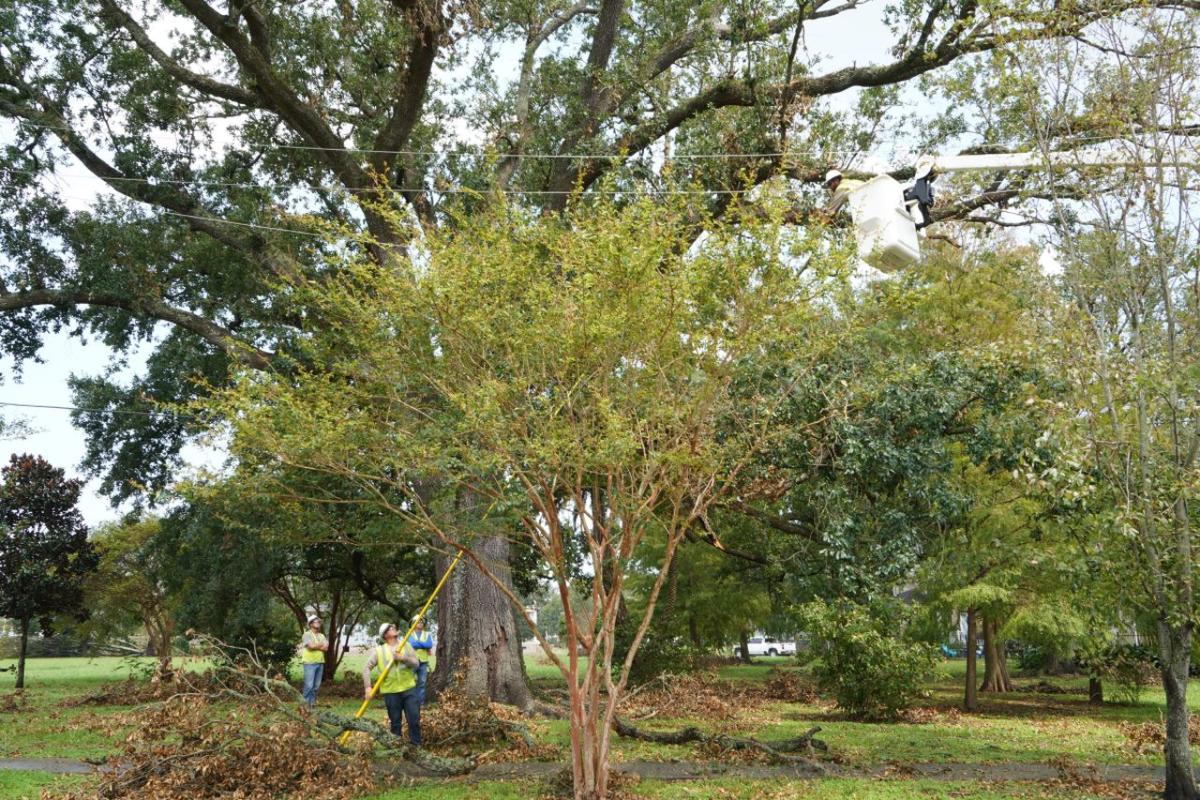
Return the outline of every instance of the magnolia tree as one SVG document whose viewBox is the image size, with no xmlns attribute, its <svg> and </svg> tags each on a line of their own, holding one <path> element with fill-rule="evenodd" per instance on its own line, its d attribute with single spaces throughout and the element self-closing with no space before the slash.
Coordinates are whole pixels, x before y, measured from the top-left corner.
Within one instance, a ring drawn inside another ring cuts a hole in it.
<svg viewBox="0 0 1200 800">
<path fill-rule="evenodd" d="M 622 208 L 603 204 L 553 219 L 491 214 L 463 219 L 455 232 L 431 237 L 402 271 L 363 260 L 340 264 L 326 281 L 294 286 L 327 320 L 306 342 L 304 360 L 277 371 L 249 373 L 233 390 L 219 394 L 222 416 L 233 421 L 232 446 L 247 470 L 267 462 L 327 474 L 374 492 L 372 503 L 417 525 L 446 551 L 462 550 L 469 568 L 488 576 L 521 614 L 524 606 L 484 544 L 502 534 L 532 545 L 563 601 L 566 653 L 553 649 L 532 620 L 527 619 L 546 655 L 562 671 L 569 695 L 575 796 L 604 797 L 609 783 L 610 731 L 628 676 L 680 543 L 722 499 L 753 491 L 743 479 L 749 460 L 774 436 L 773 413 L 797 377 L 746 394 L 738 374 L 763 353 L 798 347 L 819 358 L 831 313 L 809 300 L 816 285 L 832 276 L 813 274 L 810 244 L 770 222 L 771 212 L 733 213 L 692 246 L 696 208 L 643 200 Z M 628 575 L 633 568 L 655 575 L 639 608 L 631 645 L 617 661 L 614 637 Z M 656 552 L 656 564 L 635 563 L 645 552 Z M 841 259 L 826 253 L 819 262 L 836 265 Z M 572 603 L 572 588 L 588 599 Z"/>
</svg>

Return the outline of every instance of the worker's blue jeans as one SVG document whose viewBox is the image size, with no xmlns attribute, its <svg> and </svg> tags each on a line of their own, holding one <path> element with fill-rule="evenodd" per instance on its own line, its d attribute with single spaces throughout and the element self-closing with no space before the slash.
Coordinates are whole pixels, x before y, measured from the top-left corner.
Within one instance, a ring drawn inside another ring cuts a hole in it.
<svg viewBox="0 0 1200 800">
<path fill-rule="evenodd" d="M 416 690 L 418 692 L 419 702 L 423 705 L 425 701 L 425 692 L 426 684 L 429 668 L 428 662 L 419 662 L 417 669 L 415 671 L 417 681 Z"/>
<path fill-rule="evenodd" d="M 317 691 L 322 681 L 324 667 L 324 663 L 303 663 L 303 672 L 304 678 L 303 682 L 302 695 L 306 704 L 311 708 L 315 705 Z"/>
<path fill-rule="evenodd" d="M 397 737 L 402 737 L 402 719 L 406 719 L 409 731 L 409 741 L 416 746 L 421 746 L 420 717 L 420 695 L 418 686 L 411 689 L 396 693 L 387 693 L 382 695 L 384 700 L 389 719 L 391 733 Z"/>
</svg>

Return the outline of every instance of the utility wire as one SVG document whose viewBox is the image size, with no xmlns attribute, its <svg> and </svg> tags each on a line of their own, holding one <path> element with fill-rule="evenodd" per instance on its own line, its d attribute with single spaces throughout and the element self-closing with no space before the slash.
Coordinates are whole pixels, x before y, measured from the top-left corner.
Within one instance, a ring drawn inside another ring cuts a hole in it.
<svg viewBox="0 0 1200 800">
<path fill-rule="evenodd" d="M 33 409 L 69 411 L 78 413 L 134 415 L 151 417 L 162 415 L 174 416 L 183 419 L 198 419 L 194 416 L 168 410 L 156 410 L 150 411 L 127 409 L 110 409 L 90 408 L 65 405 L 26 403 L 11 401 L 0 401 L 0 406 Z"/>
<path fill-rule="evenodd" d="M 114 176 L 101 177 L 92 173 L 41 173 L 37 171 L 1 166 L 0 171 L 33 176 L 44 174 L 48 177 L 71 179 L 92 179 L 102 182 L 129 182 L 155 186 L 186 185 L 268 190 L 273 189 L 322 189 L 330 191 L 377 191 L 383 189 L 396 193 L 428 192 L 434 194 L 466 194 L 482 196 L 493 194 L 524 195 L 557 195 L 594 194 L 621 196 L 661 195 L 685 195 L 744 194 L 751 189 L 654 189 L 650 188 L 566 190 L 476 188 L 464 187 L 346 187 L 339 184 L 270 184 L 227 182 L 211 182 L 198 179 L 160 179 Z"/>
<path fill-rule="evenodd" d="M 628 160 L 650 155 L 651 151 L 645 149 L 629 154 L 606 152 L 582 153 L 520 152 L 491 151 L 482 145 L 460 146 L 456 149 L 449 146 L 441 150 L 391 150 L 345 146 L 335 147 L 301 144 L 273 143 L 274 148 L 291 150 L 433 157 L 462 157 L 473 156 L 501 158 L 564 160 L 578 159 L 595 160 Z M 837 156 L 857 157 L 863 155 L 862 149 L 830 150 L 813 148 L 805 150 L 741 153 L 716 152 L 700 153 L 674 153 L 664 161 L 713 159 L 717 160 L 778 158 L 801 155 L 826 157 Z M 1124 132 L 1120 134 L 1063 134 L 1057 138 L 1074 142 L 1109 141 L 1154 135 L 1190 137 L 1200 135 L 1200 127 L 1185 126 L 1184 130 L 1174 131 L 1147 130 Z M 22 127 L 68 133 L 77 133 L 73 128 L 43 124 L 8 116 L 9 121 Z M 966 144 L 966 148 L 1013 146 L 1013 141 L 985 140 Z M 912 147 L 913 143 L 910 139 L 882 138 L 873 140 L 873 144 L 900 144 Z M 968 136 L 987 136 L 981 132 L 969 131 L 962 134 Z"/>
</svg>

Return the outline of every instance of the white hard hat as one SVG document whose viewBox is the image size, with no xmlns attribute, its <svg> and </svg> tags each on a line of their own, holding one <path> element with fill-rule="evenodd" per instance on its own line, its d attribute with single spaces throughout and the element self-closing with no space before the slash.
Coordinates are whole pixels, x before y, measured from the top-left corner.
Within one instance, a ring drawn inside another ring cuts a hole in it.
<svg viewBox="0 0 1200 800">
<path fill-rule="evenodd" d="M 379 639 L 383 639 L 387 630 L 395 626 L 391 623 L 384 623 L 379 627 L 378 634 Z"/>
<path fill-rule="evenodd" d="M 412 616 L 411 620 L 412 623 L 415 624 L 423 621 L 423 617 L 420 614 Z"/>
<path fill-rule="evenodd" d="M 844 177 L 840 170 L 835 169 L 831 169 L 825 174 L 824 184 L 827 185 L 834 180 Z"/>
<path fill-rule="evenodd" d="M 311 626 L 314 621 L 319 622 L 320 619 L 318 615 L 312 614 L 307 619 L 307 624 Z"/>
</svg>

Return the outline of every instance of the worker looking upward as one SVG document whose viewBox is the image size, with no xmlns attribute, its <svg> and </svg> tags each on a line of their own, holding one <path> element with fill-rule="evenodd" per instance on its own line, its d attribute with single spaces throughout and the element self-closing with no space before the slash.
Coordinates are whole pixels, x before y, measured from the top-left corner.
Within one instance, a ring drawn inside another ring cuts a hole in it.
<svg viewBox="0 0 1200 800">
<path fill-rule="evenodd" d="M 846 179 L 838 169 L 831 169 L 826 174 L 824 184 L 830 193 L 830 199 L 824 210 L 829 217 L 833 217 L 848 201 L 851 193 L 865 185 L 863 181 L 852 179 Z"/>
<path fill-rule="evenodd" d="M 307 628 L 302 638 L 302 652 L 301 659 L 303 671 L 303 682 L 302 695 L 306 705 L 311 709 L 315 706 L 317 692 L 322 682 L 325 659 L 325 654 L 328 649 L 328 640 L 322 632 L 322 621 L 315 615 L 307 617 Z"/>
<path fill-rule="evenodd" d="M 421 746 L 420 719 L 420 700 L 416 686 L 417 682 L 415 670 L 420 663 L 413 648 L 406 642 L 401 642 L 396 627 L 386 622 L 379 629 L 380 644 L 373 649 L 362 671 L 365 695 L 369 700 L 373 684 L 372 673 L 390 667 L 379 688 L 379 692 L 383 697 L 389 720 L 391 733 L 400 738 L 403 732 L 402 719 L 407 721 L 410 742 L 415 746 Z"/>
<path fill-rule="evenodd" d="M 425 698 L 425 688 L 429 670 L 429 665 L 434 643 L 432 635 L 426 631 L 423 618 L 419 614 L 411 619 L 414 629 L 408 640 L 409 645 L 414 649 L 419 663 L 416 669 L 417 689 L 419 700 L 423 705 Z"/>
</svg>

